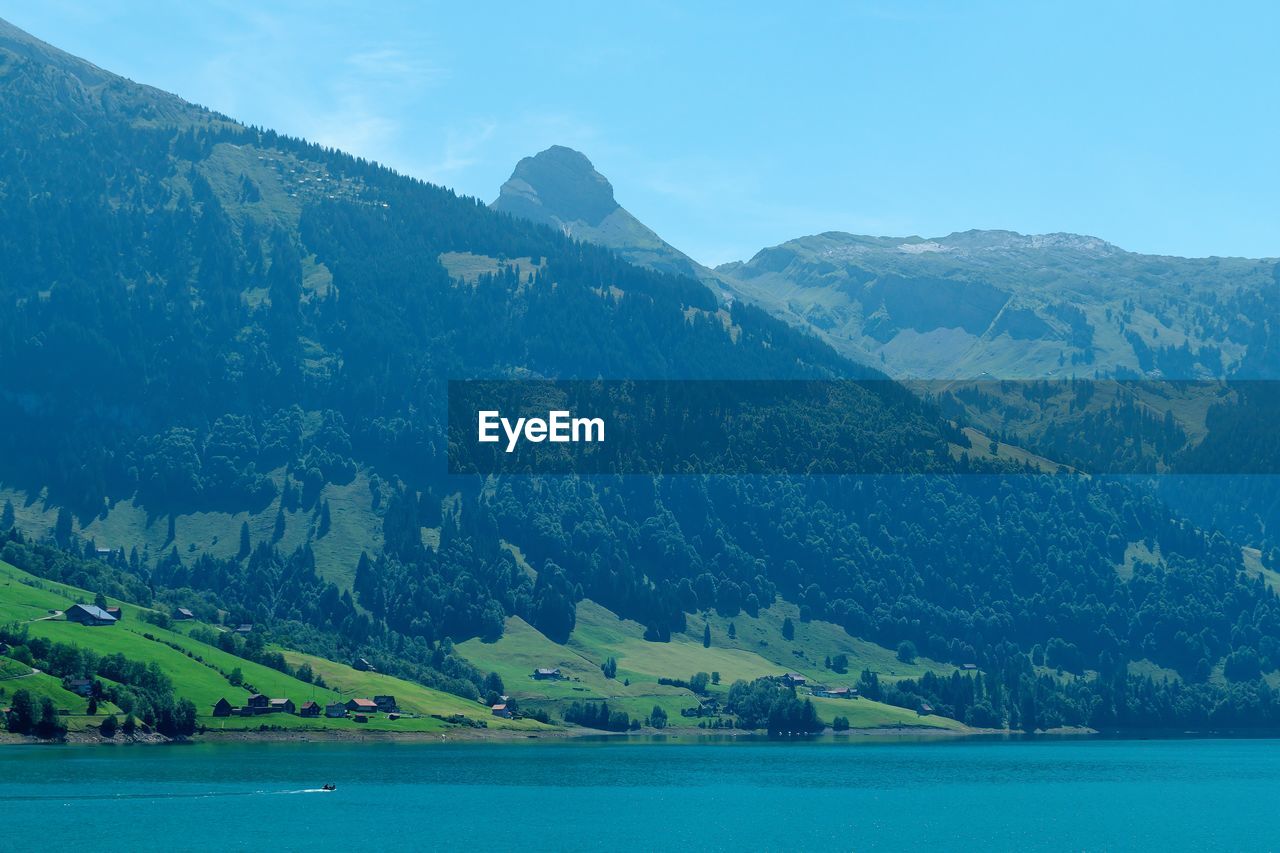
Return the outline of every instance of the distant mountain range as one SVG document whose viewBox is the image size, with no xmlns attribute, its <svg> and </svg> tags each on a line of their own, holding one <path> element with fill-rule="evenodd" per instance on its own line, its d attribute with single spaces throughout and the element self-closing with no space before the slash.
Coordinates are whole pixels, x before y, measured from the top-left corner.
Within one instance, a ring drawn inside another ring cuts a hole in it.
<svg viewBox="0 0 1280 853">
<path fill-rule="evenodd" d="M 1270 352 L 1280 316 L 1280 271 L 1276 259 L 1184 258 L 1133 254 L 1097 238 L 1070 234 L 1023 235 L 1007 231 L 969 231 L 932 239 L 860 236 L 835 231 L 799 238 L 759 251 L 752 259 L 706 269 L 666 242 L 615 203 L 611 187 L 583 155 L 559 146 L 521 161 L 493 207 L 556 226 L 575 237 L 608 246 L 635 263 L 694 275 L 732 296 L 755 303 L 788 322 L 813 331 L 845 355 L 902 378 L 1034 378 L 1270 376 L 1274 369 L 1261 354 Z"/>
</svg>

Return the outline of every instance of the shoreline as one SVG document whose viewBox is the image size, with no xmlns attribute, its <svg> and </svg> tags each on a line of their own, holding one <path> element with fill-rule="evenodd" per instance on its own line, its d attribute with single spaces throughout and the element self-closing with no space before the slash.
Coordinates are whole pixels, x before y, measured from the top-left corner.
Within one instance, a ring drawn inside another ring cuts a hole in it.
<svg viewBox="0 0 1280 853">
<path fill-rule="evenodd" d="M 1074 739 L 1091 741 L 1108 740 L 1197 740 L 1218 739 L 1263 740 L 1280 738 L 1280 730 L 1222 730 L 1212 731 L 1162 730 L 1102 731 L 1084 728 L 1063 728 L 1031 733 L 1002 729 L 972 729 L 961 731 L 924 726 L 888 726 L 785 737 L 772 737 L 762 730 L 705 730 L 692 727 L 657 729 L 616 733 L 582 728 L 562 729 L 532 733 L 513 730 L 482 730 L 467 728 L 438 732 L 346 731 L 336 730 L 208 731 L 184 738 L 171 738 L 155 733 L 109 738 L 78 731 L 56 740 L 0 732 L 0 755 L 6 746 L 139 747 L 238 744 L 314 743 L 319 744 L 450 744 L 585 743 L 623 745 L 716 745 L 780 743 L 844 744 L 901 742 L 918 743 L 956 743 L 969 740 L 1006 742 Z"/>
<path fill-rule="evenodd" d="M 333 729 L 254 731 L 248 730 L 224 731 L 210 729 L 189 737 L 171 738 L 155 733 L 107 738 L 85 732 L 73 732 L 62 738 L 49 740 L 27 735 L 0 733 L 0 749 L 7 745 L 142 746 L 176 746 L 207 743 L 340 742 L 466 743 L 546 741 L 557 742 L 586 740 L 615 743 L 723 743 L 737 741 L 780 742 L 805 742 L 819 739 L 837 743 L 854 740 L 895 738 L 953 740 L 962 738 L 1020 736 L 1024 733 L 992 729 L 956 730 L 925 726 L 887 726 L 834 733 L 829 729 L 821 733 L 791 737 L 771 737 L 763 730 L 706 730 L 693 727 L 646 729 L 636 732 L 610 732 L 579 727 L 543 731 L 534 733 L 516 730 L 460 728 L 443 732 L 348 731 Z M 1086 734 L 1090 732 L 1054 733 L 1045 735 Z"/>
<path fill-rule="evenodd" d="M 1094 739 L 1108 736 L 1090 729 L 1065 729 L 1033 733 L 998 729 L 973 729 L 961 731 L 925 726 L 890 726 L 834 732 L 829 729 L 819 734 L 772 738 L 764 730 L 706 730 L 692 727 L 657 729 L 616 733 L 582 728 L 562 729 L 533 733 L 511 730 L 480 730 L 468 728 L 439 732 L 342 731 L 338 730 L 208 731 L 189 737 L 171 738 L 155 733 L 109 738 L 78 731 L 59 739 L 45 740 L 34 736 L 0 733 L 0 748 L 17 745 L 97 747 L 178 746 L 209 744 L 292 743 L 357 743 L 374 744 L 397 743 L 558 743 L 587 742 L 605 744 L 702 745 L 744 743 L 869 743 L 899 740 L 906 742 L 956 742 L 968 739 L 993 740 L 1017 740 L 1048 737 Z M 1129 739 L 1143 737 L 1134 733 Z"/>
</svg>

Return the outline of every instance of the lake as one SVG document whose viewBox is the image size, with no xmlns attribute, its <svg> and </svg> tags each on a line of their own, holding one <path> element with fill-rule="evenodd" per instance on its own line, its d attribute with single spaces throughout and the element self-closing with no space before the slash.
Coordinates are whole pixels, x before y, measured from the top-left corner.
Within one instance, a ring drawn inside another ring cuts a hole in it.
<svg viewBox="0 0 1280 853">
<path fill-rule="evenodd" d="M 1280 838 L 1280 812 L 1270 800 L 1280 784 L 1280 740 L 1060 740 L 804 743 L 604 743 L 454 744 L 252 743 L 149 747 L 0 747 L 0 849 L 353 850 L 560 850 L 754 849 L 891 850 L 1243 849 L 1269 847 Z M 333 794 L 317 790 L 327 781 L 339 786 Z"/>
</svg>

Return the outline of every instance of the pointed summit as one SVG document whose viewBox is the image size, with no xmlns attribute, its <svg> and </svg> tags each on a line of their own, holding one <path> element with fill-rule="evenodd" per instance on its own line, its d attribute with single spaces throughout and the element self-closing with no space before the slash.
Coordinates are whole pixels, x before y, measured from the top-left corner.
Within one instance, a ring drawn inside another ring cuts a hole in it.
<svg viewBox="0 0 1280 853">
<path fill-rule="evenodd" d="M 519 161 L 511 177 L 502 187 L 494 208 L 525 218 L 546 222 L 553 218 L 563 223 L 578 222 L 597 228 L 610 214 L 619 209 L 610 182 L 594 168 L 590 160 L 580 152 L 564 146 L 555 145 L 531 157 L 526 157 Z"/>
<path fill-rule="evenodd" d="M 502 185 L 499 197 L 490 205 L 493 209 L 555 228 L 577 239 L 611 248 L 628 261 L 664 272 L 697 278 L 720 289 L 719 277 L 666 242 L 615 201 L 613 187 L 584 154 L 568 147 L 555 145 L 533 156 L 521 158 L 509 180 Z"/>
</svg>

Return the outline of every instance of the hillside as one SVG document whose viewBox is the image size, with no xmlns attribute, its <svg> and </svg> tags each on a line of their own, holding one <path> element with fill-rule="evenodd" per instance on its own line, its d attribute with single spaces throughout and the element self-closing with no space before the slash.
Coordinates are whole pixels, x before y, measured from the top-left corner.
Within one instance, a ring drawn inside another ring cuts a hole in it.
<svg viewBox="0 0 1280 853">
<path fill-rule="evenodd" d="M 0 626 L 10 647 L 0 660 L 0 702 L 25 689 L 38 702 L 49 697 L 72 734 L 96 732 L 107 716 L 147 718 L 149 712 L 131 702 L 98 699 L 93 713 L 87 713 L 88 700 L 63 686 L 71 678 L 95 678 L 112 689 L 113 682 L 87 661 L 69 664 L 61 652 L 34 663 L 72 670 L 55 676 L 18 660 L 41 650 L 40 641 L 92 652 L 100 658 L 117 655 L 153 668 L 172 683 L 174 698 L 191 700 L 198 712 L 194 722 L 202 734 L 272 731 L 354 734 L 360 732 L 474 734 L 481 723 L 486 731 L 549 734 L 559 729 L 531 719 L 508 719 L 491 715 L 488 706 L 381 673 L 357 670 L 348 665 L 268 644 L 266 652 L 281 654 L 285 671 L 258 663 L 202 639 L 225 635 L 229 629 L 195 620 L 171 623 L 164 612 L 107 599 L 125 614 L 115 626 L 87 627 L 66 620 L 69 604 L 94 599 L 88 591 L 38 578 L 0 562 Z M 793 641 L 782 640 L 777 621 L 739 618 L 742 640 L 721 640 L 729 645 L 708 650 L 690 637 L 680 637 L 655 658 L 637 623 L 624 621 L 594 604 L 582 607 L 583 621 L 569 646 L 557 645 L 515 616 L 499 643 L 467 642 L 459 648 L 464 657 L 488 671 L 496 671 L 523 712 L 547 711 L 562 719 L 571 699 L 602 700 L 638 719 L 647 719 L 654 706 L 664 707 L 674 726 L 694 726 L 698 718 L 683 718 L 680 711 L 700 706 L 689 688 L 657 684 L 660 677 L 686 679 L 700 671 L 718 675 L 705 694 L 722 702 L 731 682 L 803 671 L 815 684 L 830 680 L 855 681 L 853 675 L 828 672 L 815 658 L 820 653 L 848 653 L 850 667 L 884 667 L 887 678 L 953 669 L 936 663 L 901 664 L 886 651 L 848 640 L 835 626 L 806 625 Z M 395 696 L 399 718 L 376 715 L 363 724 L 351 718 L 303 718 L 294 714 L 217 717 L 211 711 L 222 697 L 238 708 L 255 692 L 323 705 L 346 702 L 353 697 Z M 845 714 L 855 730 L 903 726 L 961 732 L 966 728 L 942 716 L 920 717 L 913 712 L 871 700 L 819 701 L 824 716 Z M 784 657 L 799 656 L 800 661 L 778 660 L 778 655 L 747 650 L 747 646 L 768 647 L 758 636 L 771 634 Z M 561 669 L 565 680 L 533 681 L 529 674 L 541 666 Z M 600 668 L 610 657 L 620 661 L 616 678 L 605 678 Z"/>
<path fill-rule="evenodd" d="M 567 655 L 584 642 L 592 664 L 612 655 L 639 682 L 693 675 L 674 671 L 703 655 L 733 673 L 814 666 L 816 656 L 778 660 L 769 647 L 698 646 L 697 625 L 794 613 L 793 630 L 824 622 L 879 662 L 856 676 L 865 696 L 909 711 L 923 704 L 975 725 L 1026 728 L 1268 724 L 1278 702 L 1255 694 L 1260 676 L 1280 668 L 1276 595 L 1242 571 L 1240 546 L 1196 527 L 1138 489 L 1071 476 L 1040 476 L 1037 457 L 986 464 L 947 418 L 890 383 L 852 395 L 837 417 L 862 430 L 855 451 L 888 472 L 925 453 L 930 477 L 465 477 L 446 474 L 445 382 L 458 378 L 824 379 L 877 377 L 818 338 L 738 299 L 728 305 L 699 279 L 634 265 L 609 250 L 334 150 L 242 125 L 126 82 L 7 28 L 0 36 L 0 130 L 11 143 L 0 150 L 0 297 L 0 361 L 24 367 L 0 374 L 0 476 L 5 560 L 33 574 L 150 608 L 193 607 L 209 625 L 254 624 L 297 661 L 372 661 L 377 671 L 473 702 L 493 693 L 487 654 L 529 626 Z M 774 681 L 728 687 L 743 719 L 807 729 L 818 721 Z M 616 213 L 611 191 L 575 160 L 579 182 L 562 202 L 573 221 L 600 223 Z M 807 450 L 791 409 L 760 425 L 764 449 Z M 940 667 L 878 681 L 887 653 Z M 1129 662 L 1146 660 L 1185 679 L 1177 687 L 1128 674 Z M 1233 659 L 1257 660 L 1257 677 L 1210 681 L 1217 666 L 1250 677 Z M 624 634 L 595 631 L 598 606 L 627 622 Z M 1129 553 L 1160 554 L 1160 564 L 1127 560 Z M 566 717 L 597 713 L 568 704 Z"/>
<path fill-rule="evenodd" d="M 36 577 L 0 562 L 0 623 L 12 648 L 0 660 L 0 699 L 11 699 L 18 690 L 29 690 L 38 700 L 48 696 L 57 708 L 70 712 L 65 719 L 71 733 L 97 728 L 108 715 L 123 719 L 131 710 L 141 721 L 146 713 L 141 705 L 122 708 L 104 699 L 92 715 L 86 713 L 87 699 L 63 688 L 64 678 L 97 678 L 106 684 L 111 682 L 85 662 L 69 664 L 76 670 L 52 675 L 16 661 L 41 641 L 90 651 L 99 657 L 117 655 L 155 670 L 172 684 L 174 698 L 190 700 L 196 707 L 196 725 L 218 732 L 277 730 L 353 733 L 361 731 L 418 732 L 472 731 L 470 727 L 437 719 L 461 715 L 496 731 L 550 731 L 549 727 L 535 721 L 492 718 L 486 706 L 386 675 L 356 672 L 348 666 L 281 649 L 290 671 L 282 672 L 197 638 L 224 634 L 227 629 L 193 620 L 163 627 L 155 621 L 169 622 L 157 611 L 109 598 L 124 614 L 117 625 L 91 628 L 67 621 L 63 612 L 74 602 L 93 602 L 93 593 Z M 239 708 L 253 692 L 292 699 L 297 706 L 311 700 L 323 705 L 382 694 L 395 695 L 401 714 L 397 721 L 377 714 L 367 723 L 357 723 L 351 718 L 304 718 L 291 714 L 213 717 L 213 705 L 223 698 Z M 318 683 L 298 677 L 298 668 L 305 662 L 322 680 Z M 43 664 L 57 669 L 68 665 L 63 654 L 57 662 Z"/>
</svg>

